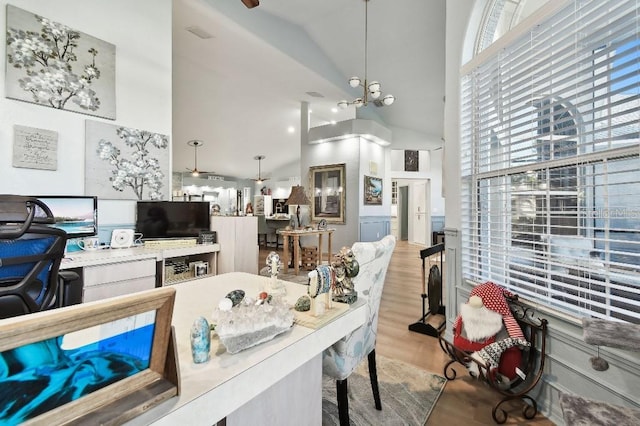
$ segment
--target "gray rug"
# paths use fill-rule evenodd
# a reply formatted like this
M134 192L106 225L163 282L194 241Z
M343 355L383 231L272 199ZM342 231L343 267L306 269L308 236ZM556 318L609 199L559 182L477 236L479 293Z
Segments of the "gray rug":
M446 379L397 360L393 360L377 355L376 359L382 408L381 412L375 409L366 359L348 379L348 391L350 424L355 426L384 425L407 425L424 426L445 385ZM323 379L322 424L326 426L339 424L336 389L335 380L324 375Z

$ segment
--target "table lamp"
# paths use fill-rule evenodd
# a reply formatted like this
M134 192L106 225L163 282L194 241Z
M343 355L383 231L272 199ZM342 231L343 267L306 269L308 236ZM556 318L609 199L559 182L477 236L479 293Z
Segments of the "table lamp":
M306 195L303 187L299 185L295 185L297 186L292 186L290 195L285 204L286 206L293 205L297 205L296 212L297 224L298 229L301 227L300 218L300 205L309 205L310 202Z

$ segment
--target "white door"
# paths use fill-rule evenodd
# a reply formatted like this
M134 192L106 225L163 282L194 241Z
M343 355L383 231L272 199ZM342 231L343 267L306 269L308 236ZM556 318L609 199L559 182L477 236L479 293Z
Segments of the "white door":
M413 196L413 237L412 239L414 243L427 246L429 241L428 235L430 231L430 221L429 206L428 202L429 198L429 186L427 181L414 183L412 188Z

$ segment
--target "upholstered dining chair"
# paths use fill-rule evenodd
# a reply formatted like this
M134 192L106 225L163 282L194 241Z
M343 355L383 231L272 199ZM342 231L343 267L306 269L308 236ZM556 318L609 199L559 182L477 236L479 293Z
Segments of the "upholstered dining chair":
M353 280L354 287L358 293L358 299L367 302L367 319L364 325L360 327L334 344L323 353L323 373L336 380L337 395L340 425L349 425L349 418L347 388L347 378L367 356L369 372L376 409L382 410L378 387L375 354L379 306L387 270L396 242L396 237L389 235L376 242L357 242L351 247L359 266L359 273Z

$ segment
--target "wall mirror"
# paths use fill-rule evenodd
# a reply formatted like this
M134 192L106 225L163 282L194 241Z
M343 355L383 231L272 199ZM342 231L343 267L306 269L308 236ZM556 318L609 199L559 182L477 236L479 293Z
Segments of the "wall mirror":
M346 171L345 164L338 164L319 166L314 166L309 168L310 183L310 192L313 197L311 205L311 221L316 222L324 219L328 223L345 224L345 206L346 194L345 175Z

